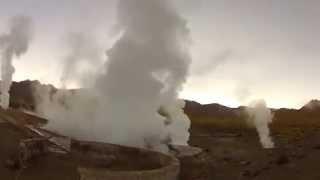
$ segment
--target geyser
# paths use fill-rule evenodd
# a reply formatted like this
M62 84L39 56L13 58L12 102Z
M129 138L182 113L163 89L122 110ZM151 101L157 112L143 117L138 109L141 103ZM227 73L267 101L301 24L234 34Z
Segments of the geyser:
M37 111L50 120L49 128L80 139L100 141L132 146L148 148L166 152L168 144L188 145L190 120L183 112L184 102L178 99L178 95L187 76L191 59L188 51L189 33L186 22L171 5L170 0L120 0L118 4L117 25L121 30L121 36L107 52L108 59L104 67L104 73L91 81L96 82L94 86L77 92L60 91L53 93L46 88L38 89L39 96Z
M9 106L9 93L10 87L12 83L12 77L15 71L15 69L12 63L14 56L19 57L23 54L27 52L32 35L32 23L30 18L25 16L15 16L10 20L9 25L9 32L6 34L0 35L0 42L1 64L1 76L2 80L0 90L1 88L1 94L0 99L2 108L7 109Z
M267 149L274 148L274 143L270 135L270 130L268 126L272 121L273 117L273 115L271 111L267 106L265 101L263 100L258 100L251 102L248 108L246 109L249 115L249 117L248 121L254 125L259 135L260 141L263 147Z

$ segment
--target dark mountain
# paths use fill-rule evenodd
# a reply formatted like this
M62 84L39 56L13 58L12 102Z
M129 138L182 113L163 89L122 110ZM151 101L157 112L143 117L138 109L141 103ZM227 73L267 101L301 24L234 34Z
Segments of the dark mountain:
M247 117L245 110L246 106L241 106L237 108L232 108L215 103L211 104L205 104L203 105L194 101L186 101L185 111L192 121L193 124L212 124L218 126L224 126L228 124L239 126L243 126L246 125L245 121ZM278 109L272 109L274 116L274 122L271 124L275 126L290 125L291 127L300 126L306 126L311 127L320 124L320 100L312 100L300 109L288 109L284 108ZM31 81L27 80L27 81L18 82L14 82L12 86L10 91L11 97L10 102L10 106L15 109L22 108L29 110L35 110L36 100L34 92L34 88L46 86L46 88L52 89L52 93L58 90L51 85L44 85L37 81Z
M315 99L313 100L312 100L302 107L300 110L305 111L320 111L320 101Z
M205 104L203 105L194 101L188 101L187 99L186 104L185 111L189 116L194 117L211 117L228 118L237 117L242 110L241 108L232 108L215 103L211 104Z
M17 82L13 82L9 92L10 94L10 107L17 109L22 108L24 109L33 111L35 109L36 101L35 93L36 88L47 86L46 87L52 90L52 92L53 92L57 90L54 86L50 85L41 84L39 81L35 81L25 80L26 81Z

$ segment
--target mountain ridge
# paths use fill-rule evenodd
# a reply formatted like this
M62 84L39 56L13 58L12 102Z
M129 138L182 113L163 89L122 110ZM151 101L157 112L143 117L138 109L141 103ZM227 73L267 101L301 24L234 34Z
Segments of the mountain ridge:
M54 93L59 90L52 85L48 84L41 84L40 81L34 80L35 81L28 80L24 80L26 81L14 82L13 83L9 92L11 96L10 103L10 107L17 109L21 108L24 109L34 111L36 105L35 94L33 93L35 89L40 86L44 86L51 89L53 94ZM241 106L234 108L222 105L218 103L205 104L201 104L195 101L185 100L186 102L185 112L191 117L204 117L229 118L238 118L245 113L246 106ZM292 114L303 114L308 116L306 117L319 114L320 119L320 100L313 99L299 109L282 108L276 109L272 109L276 117L280 115L291 113ZM73 89L69 91L75 91ZM301 115L297 116L300 117Z

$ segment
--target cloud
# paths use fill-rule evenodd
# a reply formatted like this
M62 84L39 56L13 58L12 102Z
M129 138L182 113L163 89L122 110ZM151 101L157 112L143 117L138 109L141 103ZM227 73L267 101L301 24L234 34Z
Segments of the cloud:
M197 66L196 66L192 72L192 75L197 76L202 76L206 75L215 71L218 67L223 65L229 61L234 57L234 52L230 49L226 49L214 55L208 62L204 62Z

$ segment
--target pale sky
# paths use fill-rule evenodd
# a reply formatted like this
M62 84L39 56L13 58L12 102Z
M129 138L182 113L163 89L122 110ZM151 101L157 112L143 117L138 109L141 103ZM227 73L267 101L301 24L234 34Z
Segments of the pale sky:
M320 1L316 0L199 0L173 0L181 14L188 20L192 41L191 52L193 60L188 80L181 93L181 97L195 100L201 103L219 103L230 106L246 105L250 101L257 98L264 98L270 107L292 107L297 108L304 104L311 99L320 98L319 71L320 59ZM72 31L78 31L90 33L96 37L106 50L111 47L114 40L113 35L115 20L114 16L115 6L115 0L0 0L0 33L5 31L8 18L18 14L28 15L33 18L35 26L35 37L27 54L14 61L16 68L14 80L37 79L45 83L51 83L58 86L61 72L61 64L64 54L63 34Z

